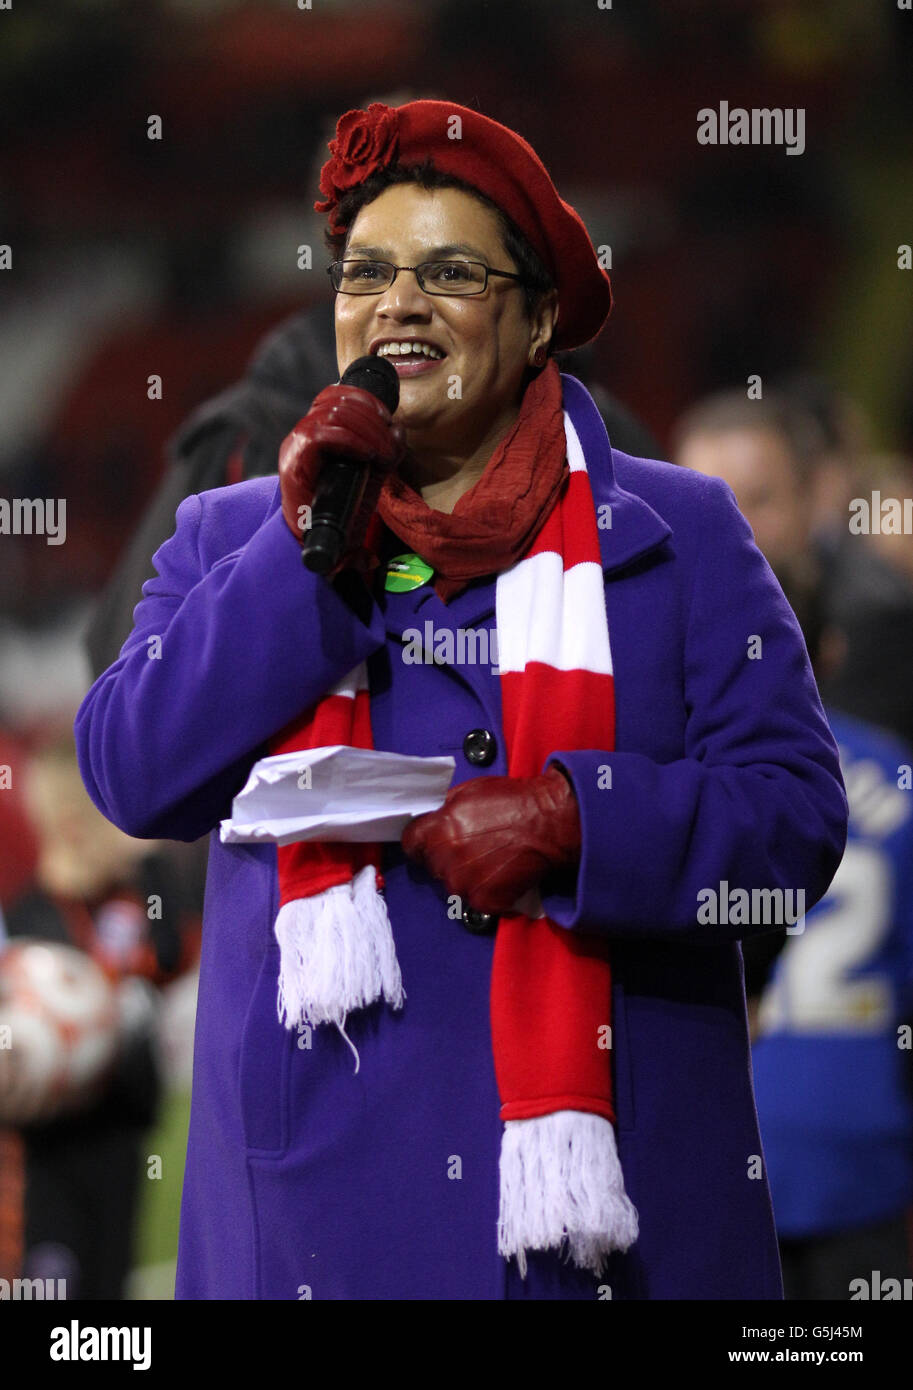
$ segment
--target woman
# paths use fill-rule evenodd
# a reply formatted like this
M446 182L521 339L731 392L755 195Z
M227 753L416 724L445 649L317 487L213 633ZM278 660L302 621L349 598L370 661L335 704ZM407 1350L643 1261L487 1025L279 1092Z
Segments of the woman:
M340 384L324 390L281 448L278 475L186 499L118 661L93 685L76 720L84 779L99 807L133 836L212 837L177 1292L181 1298L782 1298L782 1286L753 1100L739 939L771 923L706 908L708 891L822 896L842 854L847 816L837 761L797 625L725 486L612 450L589 394L548 357L597 335L610 309L610 288L582 223L521 137L473 111L433 101L345 114L320 181L334 255L338 368L373 353L394 362L401 392L394 419L369 393ZM224 845L216 829L260 755L339 743L456 759L453 785L442 808L409 823L399 844ZM335 451L365 461L370 477L342 562L328 579L303 569L299 546L323 463Z

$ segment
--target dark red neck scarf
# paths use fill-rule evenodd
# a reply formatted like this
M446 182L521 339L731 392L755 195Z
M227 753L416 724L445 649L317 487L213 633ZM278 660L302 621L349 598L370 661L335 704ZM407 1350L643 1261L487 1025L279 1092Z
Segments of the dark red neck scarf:
M378 513L390 531L435 570L434 589L446 603L473 579L507 570L526 552L550 512L568 473L560 375L554 360L528 384L517 419L498 444L479 480L460 498L451 514L432 509L409 483L397 474L387 480L378 504Z

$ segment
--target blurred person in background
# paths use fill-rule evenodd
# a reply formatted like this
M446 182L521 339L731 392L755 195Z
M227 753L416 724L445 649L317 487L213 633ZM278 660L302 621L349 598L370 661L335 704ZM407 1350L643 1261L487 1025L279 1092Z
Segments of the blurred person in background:
M913 461L906 457L890 455L876 455L868 460L864 489L858 482L857 489L865 495L850 501L855 527L857 518L860 526L868 520L868 528L858 533L867 536L869 545L897 578L906 584L909 595L913 597L913 526L909 523L913 512ZM887 512L893 512L889 525Z
M832 636L840 635L841 660L827 659L819 679L825 702L896 734L905 744L913 744L913 641L913 538L908 527L888 530L878 524L860 532L853 519L862 500L870 511L873 491L901 505L913 495L913 463L909 458L885 456L874 452L869 424L859 407L822 378L801 375L782 382L783 393L813 417L824 437L824 446L814 463L811 535L823 575L822 608Z
M769 392L760 400L749 399L743 390L718 392L695 405L674 426L671 454L676 464L708 476L719 477L731 487L758 546L783 588L788 587L801 624L805 619L805 609L819 602L821 566L809 543L817 461L824 447L824 436L814 419L788 397Z
M827 712L838 745L849 806L848 846L829 892L807 916L803 933L787 936L766 985L756 978L753 1066L757 1106L780 1243L786 1298L849 1300L856 1292L855 1280L902 1279L913 1277L913 1064L909 1033L913 1018L913 793L910 781L913 748L873 726L831 709ZM746 976L753 961L750 943L746 952Z
M724 879L822 895L844 848L846 810L836 757L797 625L726 488L612 448L592 396L552 358L597 336L611 308L609 285L581 219L560 197L538 156L514 131L456 104L418 102L343 115L321 181L331 246L338 372L364 357L392 361L401 393L395 411L349 383L325 387L279 449L279 475L206 491L183 502L120 655L88 693L76 721L81 769L95 804L130 834L211 840L177 1289L178 1298L685 1298L782 1297L767 1179L749 1170L758 1148L738 939L750 926L698 917L699 891ZM218 828L259 757L339 742L409 755L455 755L456 776L443 804L384 845L227 843ZM323 577L302 565L302 518L335 455L360 461L368 481L341 560ZM451 635L469 629L498 637L500 666L475 657L405 659L414 620ZM746 631L769 644L765 662L745 661Z
M780 931L742 942L747 994L754 1038L753 1065L756 1100L778 1231L787 1299L850 1299L859 1280L910 1278L913 1273L913 1059L907 1031L913 1020L913 749L882 730L825 705L838 746L849 805L848 845L831 887L795 935ZM799 616L815 671L823 685L846 651L846 640L829 616L821 554L810 545L815 474L804 442L811 438L802 403L783 397L757 403L734 391L695 405L676 429L678 462L728 482ZM898 569L909 563L909 538L891 535L883 541ZM876 473L885 488L901 489L903 479ZM858 535L857 550L869 539Z
M868 513L873 489L878 488L878 459L855 453L864 434L850 407L819 382L813 390L801 380L796 390L768 391L762 400L749 400L743 390L722 391L706 398L684 413L673 431L672 455L682 465L728 480L761 548L782 585L787 588L802 627L814 619L828 647L821 660L819 683L825 704L896 734L904 743L913 744L913 641L913 578L909 535L877 534L874 525L860 532L851 526L854 497L866 502ZM911 497L913 478L909 463L893 459L885 470L883 497Z
M143 1139L158 1116L162 1079L156 1039L155 987L171 980L192 964L198 946L193 920L183 913L171 868L156 846L127 837L100 814L88 799L79 772L72 733L65 733L37 745L24 771L24 801L38 846L31 880L7 901L4 912L7 945L25 939L70 946L89 956L116 986L119 1013L117 1062L100 1095L60 1114L21 1127L22 1246L18 1274L26 1278L65 1279L68 1299L122 1299L129 1269L143 1167Z
M913 462L909 457L876 455L868 460L864 475L857 480L856 494L850 503L852 538L865 555L866 588L860 591L856 613L846 619L851 628L849 651L857 658L854 672L839 671L832 697L851 713L869 708L863 690L865 676L889 663L894 672L889 699L878 708L879 722L902 735L909 746L913 744L913 534ZM853 639L858 629L859 637L854 647Z
M872 452L872 432L869 420L860 406L823 376L810 372L799 372L777 379L772 384L775 397L790 403L794 411L800 411L817 426L818 436L811 470L804 468L803 475L811 474L806 491L809 507L809 532L817 551L825 558L825 569L830 573L841 545L847 536L848 509L860 471ZM836 583L830 574L829 589L832 594Z

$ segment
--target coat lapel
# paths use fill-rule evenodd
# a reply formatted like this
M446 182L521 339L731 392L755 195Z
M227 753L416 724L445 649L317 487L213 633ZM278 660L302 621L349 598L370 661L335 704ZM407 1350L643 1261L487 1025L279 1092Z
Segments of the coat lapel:
M576 378L562 374L564 405L580 441L586 459L596 513L603 570L606 575L615 573L658 546L672 534L669 526L643 499L623 489L616 483L611 447L602 417L591 396Z

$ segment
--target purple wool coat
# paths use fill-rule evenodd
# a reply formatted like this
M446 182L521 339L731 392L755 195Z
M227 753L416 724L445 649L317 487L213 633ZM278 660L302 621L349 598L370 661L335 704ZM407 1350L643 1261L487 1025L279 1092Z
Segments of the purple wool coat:
M455 781L506 772L498 674L488 666L404 663L404 630L494 627L494 579L476 582L445 606L428 585L403 594L379 593L357 613L336 586L308 572L281 514L277 478L262 478L187 498L178 510L175 535L158 550L129 641L85 697L75 723L83 779L96 805L129 835L192 840L211 831L190 1121L176 1291L181 1299L781 1299L783 1286L755 1109L739 940L757 927L698 923L699 891L719 887L805 889L807 908L826 891L845 846L846 806L836 752L795 619L724 483L611 450L596 406L577 380L563 377L564 400L585 450L596 506L611 507L600 535L616 686L616 750L553 750L571 776L580 806L583 848L576 881L543 901L547 914L570 932L603 933L611 940L617 1140L627 1191L640 1214L640 1238L597 1279L548 1252L532 1254L526 1279L497 1253L498 1161L502 1129L491 1049L489 992L493 937L472 934L448 914L448 893L391 844L384 846L386 896L407 998L399 1014L380 1003L349 1016L347 1029L361 1057L357 1075L348 1045L331 1025L298 1036L277 1021L276 848L221 844L217 825L272 735L366 658L376 748L456 758ZM495 760L483 768L466 759L464 737L478 728L494 734Z

